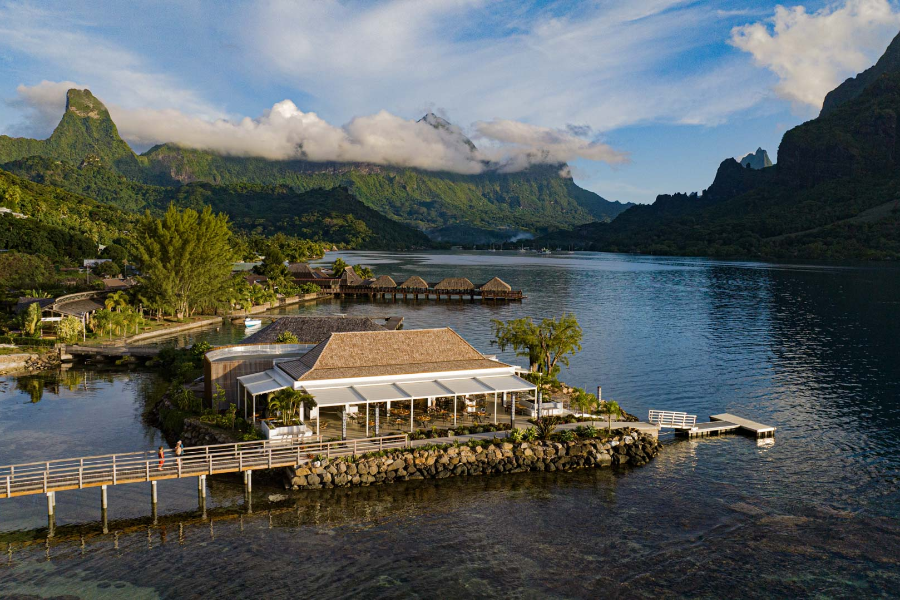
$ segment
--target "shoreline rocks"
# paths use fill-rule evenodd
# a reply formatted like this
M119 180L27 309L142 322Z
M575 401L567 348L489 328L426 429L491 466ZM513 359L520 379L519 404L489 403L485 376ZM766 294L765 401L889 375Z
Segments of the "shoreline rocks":
M376 485L416 479L441 479L449 477L488 475L534 471L569 471L577 469L617 466L642 466L659 454L661 444L652 436L629 430L614 437L568 442L542 441L513 443L498 439L483 445L449 445L437 447L403 449L370 456L312 460L300 465L283 469L286 489L300 490Z

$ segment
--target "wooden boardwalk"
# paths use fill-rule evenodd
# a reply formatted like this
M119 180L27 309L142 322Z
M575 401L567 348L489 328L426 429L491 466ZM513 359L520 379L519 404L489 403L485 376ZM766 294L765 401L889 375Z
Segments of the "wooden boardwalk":
M0 467L0 498L40 494L52 494L59 491L192 477L294 466L314 456L331 457L354 455L375 451L408 447L407 435L393 435L365 440L351 440L340 442L280 442L258 441L186 448L183 456L179 460L168 450L162 463L153 451L65 459Z

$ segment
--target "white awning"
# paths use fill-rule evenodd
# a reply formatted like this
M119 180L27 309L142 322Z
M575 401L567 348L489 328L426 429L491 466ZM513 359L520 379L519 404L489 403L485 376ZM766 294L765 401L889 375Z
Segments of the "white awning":
M483 384L476 378L467 378L463 379L442 379L438 380L439 384L451 390L454 395L482 394L487 393L493 393L495 390Z
M535 389L536 385L529 382L515 375L502 375L504 376L486 377L477 378L479 382L493 389L493 391L498 392L531 391Z
M400 382L395 385L405 391L408 397L419 398L431 398L452 395L452 391L448 388L443 387L436 381L423 381L419 382Z
M354 390L369 402L378 402L390 400L400 400L411 398L404 390L393 384L381 384L379 385L353 386Z
M239 377L238 379L244 386L247 391L254 396L279 390L288 387L281 383L274 378L274 373L270 370L265 372Z
M368 385L348 385L330 388L316 388L312 386L306 388L307 392L314 396L319 406L326 406L391 401L404 401L427 398L486 394L493 395L493 393L530 391L535 390L536 386L514 375L504 375L489 377L474 377L451 379L441 379L412 382L402 381L391 383Z

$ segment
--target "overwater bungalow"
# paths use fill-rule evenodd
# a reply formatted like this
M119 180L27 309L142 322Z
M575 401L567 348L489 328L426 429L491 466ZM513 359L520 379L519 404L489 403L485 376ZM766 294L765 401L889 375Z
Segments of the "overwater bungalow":
M461 421L496 422L503 407L512 405L512 395L522 401L536 397L536 386L516 375L518 368L481 353L450 328L419 330L333 333L299 358L274 361L272 369L237 378L241 410L249 421L258 420L268 394L287 387L309 393L316 401L317 407L303 412L302 434L335 437L358 437L437 426L450 428Z
M434 291L440 293L454 292L452 293L472 291L475 290L475 286L469 279L462 277L452 277L443 279L433 286Z
M429 289L429 286L426 280L421 277L415 275L408 278L397 287L402 291L408 293L427 293Z
M397 286L396 281L388 275L381 275L365 285L374 289L385 290L394 290Z

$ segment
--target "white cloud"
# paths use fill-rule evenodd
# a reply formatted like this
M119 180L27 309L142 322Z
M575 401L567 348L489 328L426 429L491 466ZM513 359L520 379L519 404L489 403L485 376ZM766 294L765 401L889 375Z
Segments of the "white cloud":
M134 109L113 105L108 106L121 136L135 146L146 147L157 143L170 142L193 148L212 150L226 155L257 156L272 159L303 159L319 162L359 162L473 174L495 167L505 171L517 171L534 164L553 164L578 159L613 163L625 161L625 156L604 144L585 139L575 134L589 135L589 129L573 128L575 132L545 128L507 120L476 123L479 140L486 142L486 147L472 152L458 128L436 128L426 123L404 119L384 111L372 115L357 117L340 127L330 124L312 112L303 112L289 99L276 104L257 118L207 120L172 109ZM47 120L58 121L65 103L65 91L70 87L81 87L69 82L56 83L45 81L35 87L19 86L16 104Z
M496 120L489 122L479 122L474 125L478 136L500 145L492 148L493 161L502 165L502 171L516 171L526 168L532 164L557 164L581 159L612 164L627 162L627 155L602 143L587 140L569 131L558 130L509 120Z
M54 82L45 80L34 86L19 85L16 90L18 97L8 101L8 105L22 112L25 120L14 128L14 133L26 136L32 136L43 137L57 125L64 111L66 103L66 90L73 88L81 88L85 87L70 81Z
M780 96L798 104L821 108L825 95L845 79L871 66L900 29L900 13L888 0L848 0L841 6L831 6L810 14L803 6L788 8L777 6L774 15L770 20L733 28L730 44L752 55L756 64L770 70L779 77L775 90Z

